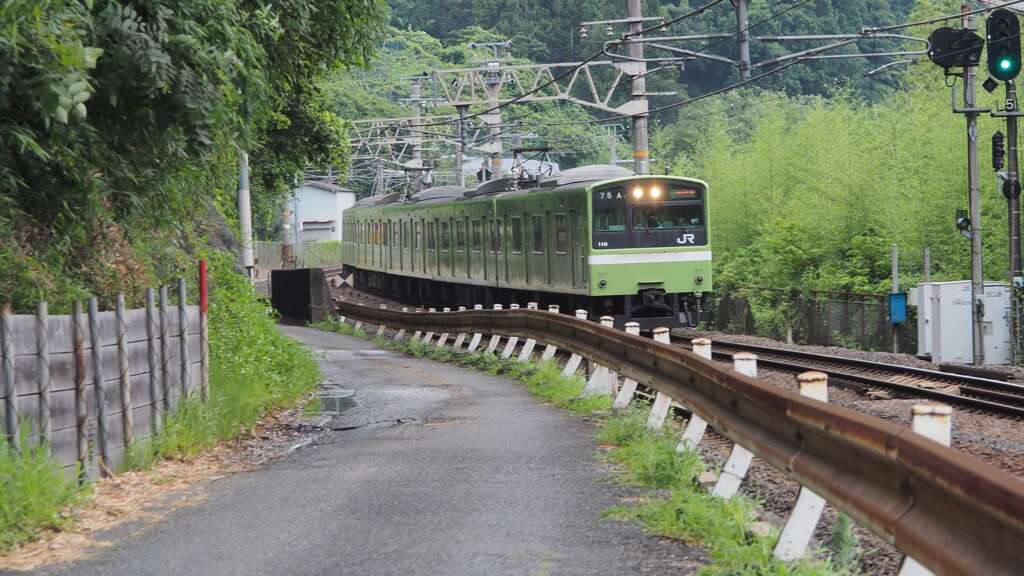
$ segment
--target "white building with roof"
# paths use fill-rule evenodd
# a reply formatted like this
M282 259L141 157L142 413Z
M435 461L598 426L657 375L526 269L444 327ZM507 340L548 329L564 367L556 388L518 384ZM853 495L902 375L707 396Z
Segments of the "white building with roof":
M286 218L286 239L295 242L342 240L342 211L353 205L355 201L355 192L336 183L327 181L306 181L294 189L289 205L290 218Z

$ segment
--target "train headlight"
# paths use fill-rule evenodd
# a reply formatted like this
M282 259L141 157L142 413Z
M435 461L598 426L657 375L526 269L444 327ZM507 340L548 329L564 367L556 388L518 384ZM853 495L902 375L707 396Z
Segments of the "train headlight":
M633 194L634 199L641 199L643 195L643 190L642 188L638 186L632 191L632 196Z
M656 186L652 186L650 189L650 194L651 198L656 200L661 198L662 192L660 188Z

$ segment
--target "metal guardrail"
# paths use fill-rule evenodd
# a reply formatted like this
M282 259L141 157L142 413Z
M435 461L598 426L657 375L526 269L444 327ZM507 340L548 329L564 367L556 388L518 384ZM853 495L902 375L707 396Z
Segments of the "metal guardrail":
M712 428L820 496L884 540L938 574L1019 574L1024 562L1024 483L1014 476L890 422L795 394L744 376L687 351L567 315L533 310L477 310L454 312L400 312L339 301L338 312L365 322L399 328L450 333L471 332L526 337L567 349L670 396L707 421Z

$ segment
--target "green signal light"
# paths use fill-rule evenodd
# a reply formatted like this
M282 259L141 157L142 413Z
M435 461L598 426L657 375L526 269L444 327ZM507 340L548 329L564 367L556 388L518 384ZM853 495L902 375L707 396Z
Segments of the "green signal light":
M1002 59L999 64L1000 68L1004 70L1008 70L1012 67L1012 62L1008 59Z

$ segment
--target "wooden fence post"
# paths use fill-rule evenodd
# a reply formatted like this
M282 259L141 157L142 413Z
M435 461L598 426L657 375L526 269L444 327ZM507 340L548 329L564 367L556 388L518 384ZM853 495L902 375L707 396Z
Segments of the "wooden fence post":
M162 405L161 390L161 368L158 358L158 346L159 332L154 290L150 288L146 288L146 320L147 342L147 363L149 371L149 386L151 401L151 431L154 437L159 433L162 427L161 409Z
M200 304L199 308L200 320L200 378L201 398L204 403L209 399L209 349L208 326L208 284L207 263L204 259L200 261L199 292Z
M132 411L132 394L129 373L129 367L127 347L127 328L124 317L124 295L119 293L116 297L116 321L117 353L119 377L120 398L122 411L122 423L124 435L123 440L126 447L134 443L134 421Z
M50 373L48 327L48 305L44 300L37 304L36 323L37 362L39 400L38 401L38 417L40 437L47 450L51 450L52 434L52 428L50 416Z
M186 283L183 277L178 277L179 317L179 341L181 372L181 380L182 398L186 398L190 395L191 389L191 377L189 367L189 359L188 339L187 335L188 329L187 301L186 296Z
M12 450L15 454L19 452L18 433L17 394L15 381L13 349L11 326L11 305L7 303L0 307L0 376L3 380L3 388L5 396L5 432Z
M88 301L88 317L90 333L93 384L97 409L97 444L100 455L100 464L101 472L105 475L111 475L113 470L110 460L108 445L108 433L106 419L106 390L103 375L101 348L101 340L99 332L98 316L99 314L97 297L90 297Z
M79 468L80 481L86 479L86 466L89 458L88 435L88 405L85 381L86 375L84 345L84 324L81 301L76 300L73 304L73 356L75 371L75 410L77 441L77 457Z
M168 290L166 286L161 286L159 294L160 336L160 355L161 377L162 393L165 413L173 408L171 396L170 373L170 355L168 301Z

